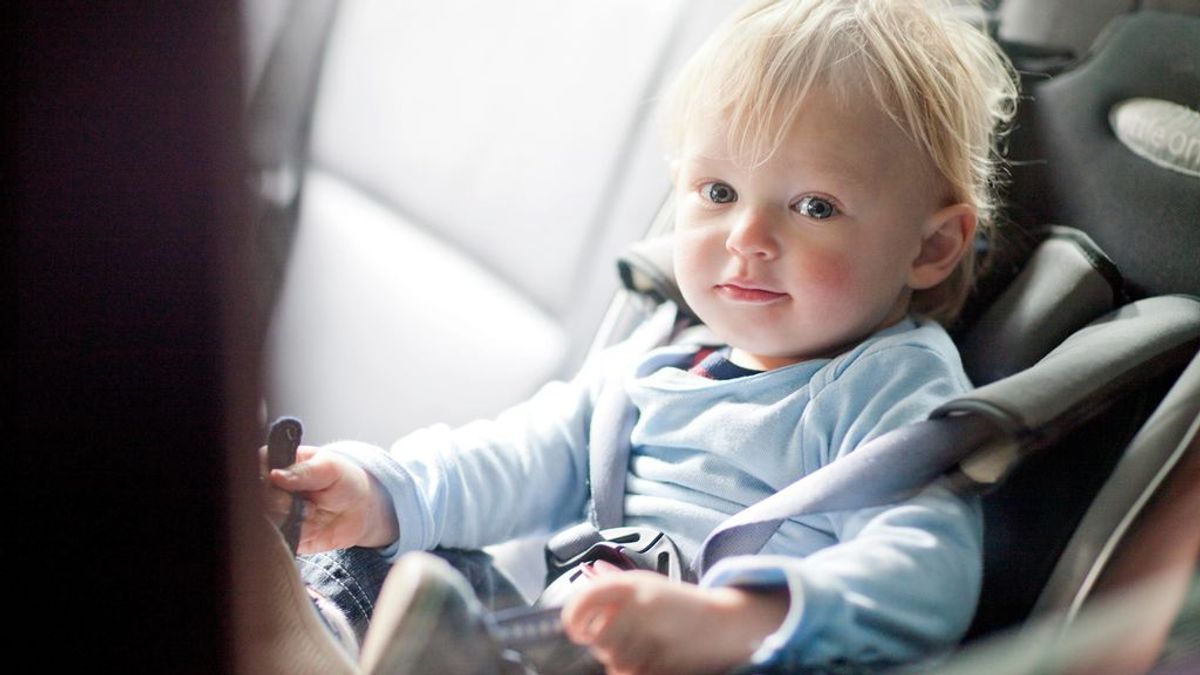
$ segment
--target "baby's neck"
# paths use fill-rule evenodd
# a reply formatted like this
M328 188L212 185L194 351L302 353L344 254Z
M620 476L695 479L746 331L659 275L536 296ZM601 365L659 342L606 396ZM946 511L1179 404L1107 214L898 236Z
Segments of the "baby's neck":
M736 365L750 370L767 371L806 361L817 359L827 359L835 357L874 334L900 323L908 314L904 313L897 317L891 317L886 321L867 334L829 348L810 353L794 356L783 356L779 357L754 354L732 345L729 357L729 361Z

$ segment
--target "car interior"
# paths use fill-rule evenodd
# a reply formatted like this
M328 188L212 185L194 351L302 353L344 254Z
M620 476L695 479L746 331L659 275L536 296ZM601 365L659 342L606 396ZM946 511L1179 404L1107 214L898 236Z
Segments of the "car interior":
M654 115L656 92L736 2L732 0L502 3L254 0L184 8L171 3L118 3L104 10L21 3L17 14L11 215L1 255L12 320L4 322L9 429L17 436L18 567L37 580L18 593L35 657L47 667L100 663L168 672L279 672L274 656L289 629L266 611L262 543L254 536L258 494L256 454L270 418L300 417L308 444L351 438L384 445L421 426L492 416L552 379L570 377L590 353L627 337L663 303L675 303L690 324L669 266L670 187ZM984 419L989 433L956 443L935 472L982 494L985 520L984 589L970 633L944 672L1184 672L1200 666L1200 534L1200 158L1200 3L1195 0L1002 0L987 3L988 24L1022 76L1022 99L1007 143L1006 232L978 247L989 267L953 332L976 390L934 413L939 420ZM500 545L493 553L531 596L543 579L542 538Z

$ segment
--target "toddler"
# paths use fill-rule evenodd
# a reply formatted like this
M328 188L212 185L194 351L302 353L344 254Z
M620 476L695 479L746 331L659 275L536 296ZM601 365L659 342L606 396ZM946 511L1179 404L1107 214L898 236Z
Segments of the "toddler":
M917 421L970 386L943 324L955 318L973 280L973 242L992 223L995 134L1012 113L1016 92L1010 66L990 39L948 3L931 0L775 0L750 2L719 28L685 67L663 100L675 194L674 269L682 296L717 339L712 348L676 345L638 354L621 345L593 358L572 382L549 384L530 400L489 421L417 431L386 450L351 442L301 449L297 465L269 475L274 488L303 495L308 505L300 552L368 546L379 561L403 560L383 599L367 647L380 670L434 668L414 652L426 647L438 618L414 619L413 612L478 611L458 578L413 550L470 549L580 521L588 501L589 432L596 399L606 387L619 386L634 412L623 504L624 524L665 531L689 563L706 537L720 522L887 431ZM977 502L935 484L908 501L888 506L800 517L784 522L759 555L726 557L694 584L678 584L652 572L601 573L579 587L560 615L567 634L612 673L722 672L746 663L765 668L883 666L929 656L956 644L973 616L981 578L981 522ZM467 653L479 647L465 644L439 649ZM495 672L495 663L461 672Z

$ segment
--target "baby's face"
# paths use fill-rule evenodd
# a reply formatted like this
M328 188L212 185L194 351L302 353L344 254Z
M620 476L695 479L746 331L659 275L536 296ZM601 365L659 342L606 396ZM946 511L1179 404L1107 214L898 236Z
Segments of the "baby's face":
M732 161L726 148L724 127L691 129L685 138L675 178L677 202L675 270L682 293L699 317L721 338L733 347L733 359L741 365L768 369L832 353L900 320L908 310L910 271L921 250L922 233L944 198L924 161L903 134L875 105L840 106L818 89L812 92L784 143L768 162L749 170Z

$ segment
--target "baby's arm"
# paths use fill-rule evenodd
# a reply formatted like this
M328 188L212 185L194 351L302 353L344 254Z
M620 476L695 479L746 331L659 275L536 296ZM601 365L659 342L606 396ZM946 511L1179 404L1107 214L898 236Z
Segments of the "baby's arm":
M572 641L588 645L612 673L724 672L753 660L789 668L843 661L889 664L930 655L953 644L967 626L979 589L979 541L973 505L934 487L915 499L892 507L849 513L836 521L844 542L803 559L776 555L738 556L721 562L703 579L705 586L680 585L652 572L624 572L594 577L564 608L563 623Z
M644 570L601 575L588 582L567 604L563 612L564 627L573 641L590 646L594 655L604 664L608 673L618 675L689 673L722 673L748 661L765 637L777 630L787 612L788 600L785 592L753 592L732 587L706 588L673 582L658 574Z
M456 428L438 424L413 432L393 444L387 452L366 444L346 441L324 447L364 467L382 486L391 499L401 532L397 543L379 551L390 560L408 551L445 547L474 549L540 531L548 531L580 520L588 494L588 439L594 401L605 386L619 386L619 378L631 369L642 353L619 345L596 355L571 382L550 382L529 399L488 420L478 420Z
M376 548L390 560L407 551L444 546L475 549L534 529L558 524L556 519L569 519L581 512L586 495L585 418L590 408L590 381L548 384L529 400L500 414L496 419L476 421L455 429L440 424L416 431L395 442L389 451L362 442L342 441L319 447L300 446L295 465L269 473L269 510L286 514L293 492L306 500L298 552L309 553L353 546Z
M834 514L830 519L841 542L803 558L777 555L737 556L721 561L701 579L704 585L770 588L786 588L793 602L780 630L769 638L755 660L759 663L794 668L847 661L867 665L884 666L933 656L951 647L968 627L979 594L981 578L981 541L977 501L955 497L946 489L937 485L908 501L890 507Z
M354 546L379 547L388 545L397 539L399 533L396 515L382 487L366 470L352 461L333 452L310 446L301 446L297 451L297 461L291 467L269 471L268 479L274 493L270 499L272 510L285 510L293 492L304 498L304 514L299 545L300 554Z

